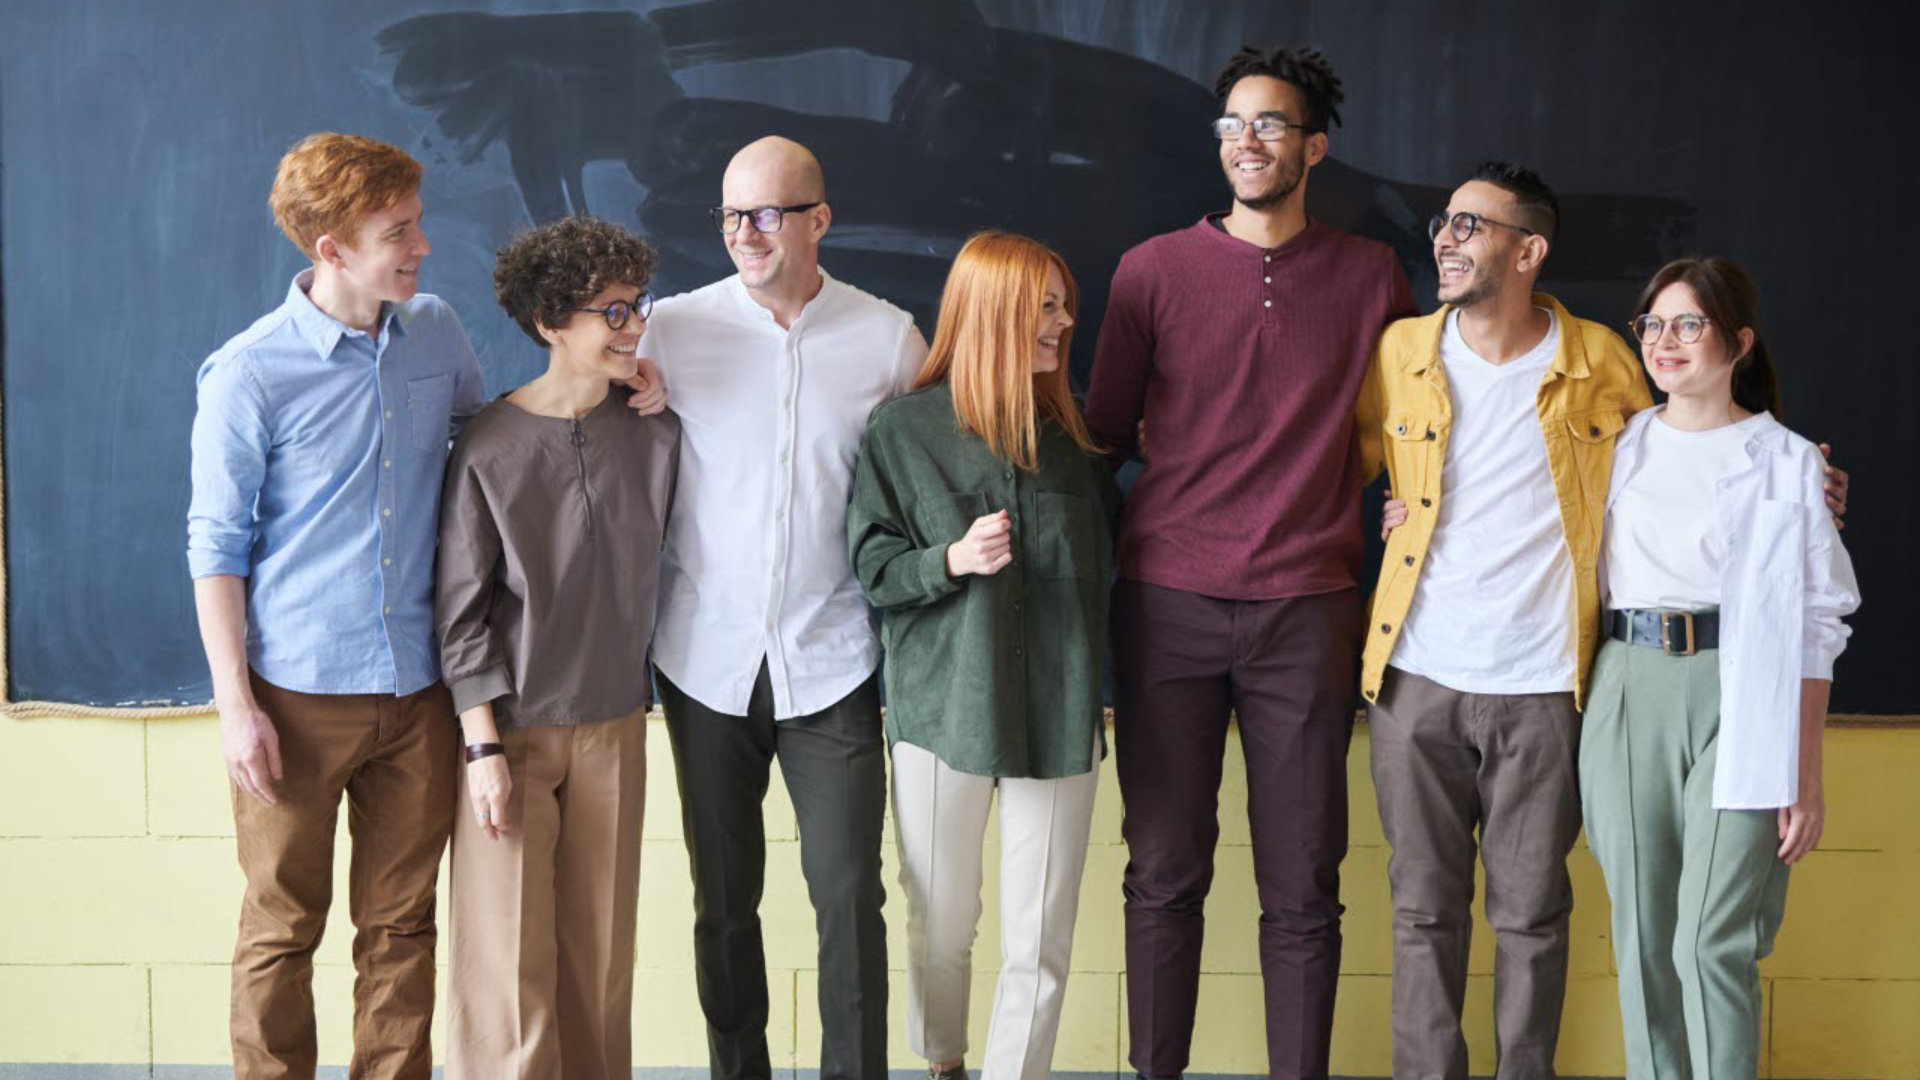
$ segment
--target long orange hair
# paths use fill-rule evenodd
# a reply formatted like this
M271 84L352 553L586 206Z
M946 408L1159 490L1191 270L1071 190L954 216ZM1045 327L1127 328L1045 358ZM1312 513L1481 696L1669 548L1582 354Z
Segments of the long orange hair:
M1066 293L1061 300L1068 315L1078 320L1078 290L1064 259L1044 244L1020 235L994 230L974 234L959 251L943 289L936 331L927 360L915 380L914 390L948 378L960 427L981 437L995 456L1028 472L1036 471L1040 422L1055 420L1085 452L1098 452L1069 389L1067 366L1072 328L1062 331L1058 348L1059 364L1052 372L1034 372L1035 330L1041 319L1049 266L1058 271Z

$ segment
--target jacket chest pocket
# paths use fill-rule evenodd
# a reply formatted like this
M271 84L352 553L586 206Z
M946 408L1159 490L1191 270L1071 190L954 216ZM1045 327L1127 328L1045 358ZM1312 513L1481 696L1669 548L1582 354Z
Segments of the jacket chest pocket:
M443 374L407 382L407 401L411 441L414 448L423 451L446 448L451 432L450 416L453 391L452 375Z
M1035 534L1030 570L1035 576L1045 579L1093 579L1096 561L1095 530L1098 526L1095 508L1089 500L1065 493L1039 492L1035 494Z
M1567 415L1564 422L1567 436L1565 445L1572 458L1573 469L1590 501L1604 502L1610 481L1616 437L1626 424L1626 418L1618 408L1608 408Z
M1442 439L1447 427L1446 419L1397 410L1388 415L1383 424L1388 457L1392 465L1395 496L1417 505L1421 497L1431 495L1439 475Z

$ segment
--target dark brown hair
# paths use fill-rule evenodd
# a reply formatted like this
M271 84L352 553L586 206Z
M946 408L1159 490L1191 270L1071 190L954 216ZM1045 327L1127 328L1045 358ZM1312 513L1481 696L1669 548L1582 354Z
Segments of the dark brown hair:
M1738 347L1738 331L1746 327L1754 332L1749 352L1733 358L1732 395L1736 404L1750 412L1770 411L1778 420L1782 413L1778 376L1758 324L1759 306L1757 289L1750 275L1734 261L1721 256L1680 258L1664 265L1645 287L1635 308L1635 318L1649 312L1659 293L1672 284L1684 284L1693 292L1701 311L1730 353Z
M560 328L571 313L614 284L625 284L646 291L655 263L655 253L647 243L619 225L590 217L570 217L519 232L497 253L494 280L497 301L529 337L542 348L550 346L538 327Z

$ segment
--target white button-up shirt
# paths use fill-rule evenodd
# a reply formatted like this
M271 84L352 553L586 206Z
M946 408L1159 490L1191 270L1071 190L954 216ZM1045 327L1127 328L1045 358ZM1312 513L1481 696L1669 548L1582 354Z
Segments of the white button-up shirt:
M1717 809L1773 809L1797 801L1801 679L1828 679L1851 631L1840 620L1859 606L1860 598L1852 564L1824 502L1824 461L1815 446L1762 413L1745 447L1751 464L1717 482L1713 515L1721 552L1719 670L1721 683L1720 718L1712 804ZM1642 466L1644 433L1660 410L1648 409L1636 415L1617 439L1608 505L1610 510Z
M787 330L750 297L737 275L657 304L644 335L642 352L659 366L683 430L675 506L666 534L653 654L657 667L682 690L716 712L744 716L763 657L769 669L776 720L821 712L856 689L878 667L880 651L848 553L846 516L855 464L872 408L909 387L928 349L907 312L823 273L823 287Z

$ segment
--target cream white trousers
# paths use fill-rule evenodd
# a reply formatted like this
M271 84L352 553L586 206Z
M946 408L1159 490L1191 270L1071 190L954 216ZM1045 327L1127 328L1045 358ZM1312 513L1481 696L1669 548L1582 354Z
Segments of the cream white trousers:
M930 1063L959 1059L966 1055L972 948L981 911L983 848L987 821L996 790L1000 800L1001 965L984 1057L975 1072L987 1080L1025 1080L1048 1077L1061 1014L1099 769L1078 776L1049 780L990 778L953 771L927 750L901 742L893 746L893 804L902 888L908 901L908 1025L911 1048Z

